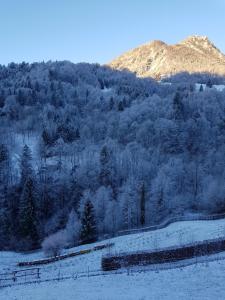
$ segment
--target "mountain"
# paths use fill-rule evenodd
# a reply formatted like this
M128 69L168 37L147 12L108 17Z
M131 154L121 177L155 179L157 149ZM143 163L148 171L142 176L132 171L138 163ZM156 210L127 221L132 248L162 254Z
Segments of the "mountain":
M196 72L216 74L221 75L225 75L225 56L206 36L198 36L194 35L187 38L183 41L175 45L168 45L161 41L154 41L138 47L123 54L111 62L109 66L115 69L122 70L126 69L137 74L140 77L152 77L158 79L182 72L196 73Z

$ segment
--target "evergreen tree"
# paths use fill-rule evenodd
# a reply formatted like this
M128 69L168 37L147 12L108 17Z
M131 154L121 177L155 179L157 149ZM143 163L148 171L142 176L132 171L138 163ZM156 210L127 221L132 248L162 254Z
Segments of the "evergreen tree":
M113 109L115 104L114 101L113 97L110 97L109 108L109 110L112 110Z
M91 243L96 241L97 237L96 223L95 219L94 208L90 200L87 200L85 204L83 213L81 221L81 232L80 237L82 244Z
M79 184L78 180L74 179L72 179L71 182L70 192L71 196L70 198L71 202L70 204L71 208L75 210L75 211L78 215L80 217L79 211L80 205L80 201L83 195L83 189L81 185Z
M29 248L31 248L35 247L38 243L38 239L37 224L35 206L35 191L33 179L29 178L25 182L20 200L19 213L19 233L21 238L26 241L30 243Z
M209 88L212 88L213 86L211 79L208 79L207 84L206 82L206 86Z
M145 224L145 211L146 195L144 182L141 186L140 193L140 222L141 226L144 226Z
M120 112L124 110L124 106L122 101L121 100L118 104L118 111L120 111Z
M23 187L27 179L33 177L33 172L32 165L31 160L32 162L32 156L30 148L26 145L25 145L23 149L22 155L20 161L20 166L21 178L20 176L21 187Z
M101 167L99 177L100 185L109 186L111 183L111 178L110 161L110 152L107 146L103 146L103 147L100 153L100 163Z
M17 101L21 106L25 105L26 101L26 100L21 89L19 89L17 96Z
M174 117L175 120L183 120L184 118L184 109L182 101L182 98L179 92L176 92L176 93L173 99L173 103Z
M44 185L42 189L39 194L40 194L38 212L38 217L43 220L48 220L52 215L54 211L53 208L53 201L49 193L49 186L45 185Z
M4 90L2 90L0 96L0 108L3 108L5 104L5 101Z
M199 92L203 92L203 85L201 83L199 90Z
M5 144L0 144L0 185L7 184L9 183L9 162L10 164L9 154L8 150Z
M8 202L8 191L10 179L9 176L10 172L9 171L9 153L7 148L4 144L0 144L0 249L4 249L4 248L8 243L10 236L9 237L10 231L9 232L10 226L10 222L11 222L9 209Z
M0 250L3 250L8 244L10 237L10 219L7 195L7 188L0 185Z

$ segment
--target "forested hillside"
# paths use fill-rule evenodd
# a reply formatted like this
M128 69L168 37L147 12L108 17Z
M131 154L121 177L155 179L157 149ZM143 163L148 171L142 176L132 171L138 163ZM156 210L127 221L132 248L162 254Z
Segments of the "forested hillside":
M218 91L209 84L206 89L196 89L192 81L180 82L176 76L176 83L162 84L149 79L141 79L130 73L112 70L98 65L80 64L75 65L69 62L11 64L0 68L0 249L32 249L40 246L41 242L48 236L47 242L59 240L69 245L74 245L93 241L108 234L113 235L120 230L155 224L172 215L191 212L215 213L225 211L225 91Z

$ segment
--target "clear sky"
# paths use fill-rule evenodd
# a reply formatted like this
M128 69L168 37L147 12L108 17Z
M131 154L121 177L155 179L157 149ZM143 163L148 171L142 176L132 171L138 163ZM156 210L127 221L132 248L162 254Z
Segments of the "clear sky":
M105 63L127 50L154 39L159 39L169 43L175 43L192 34L207 35L215 45L225 53L225 0L96 0L0 0L0 64L7 64L12 61L19 62L26 61L69 60L73 62L79 62L83 61Z

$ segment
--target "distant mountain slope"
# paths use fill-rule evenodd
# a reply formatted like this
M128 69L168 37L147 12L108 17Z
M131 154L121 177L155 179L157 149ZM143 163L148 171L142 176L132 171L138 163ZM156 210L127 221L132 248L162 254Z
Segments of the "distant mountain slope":
M191 36L176 45L168 45L161 41L153 41L125 53L114 60L109 64L112 68L120 70L127 69L141 77L152 77L159 79L174 74L182 72L196 73L197 72L211 73L221 75L225 75L225 55L218 49L215 46L207 37L199 36Z

